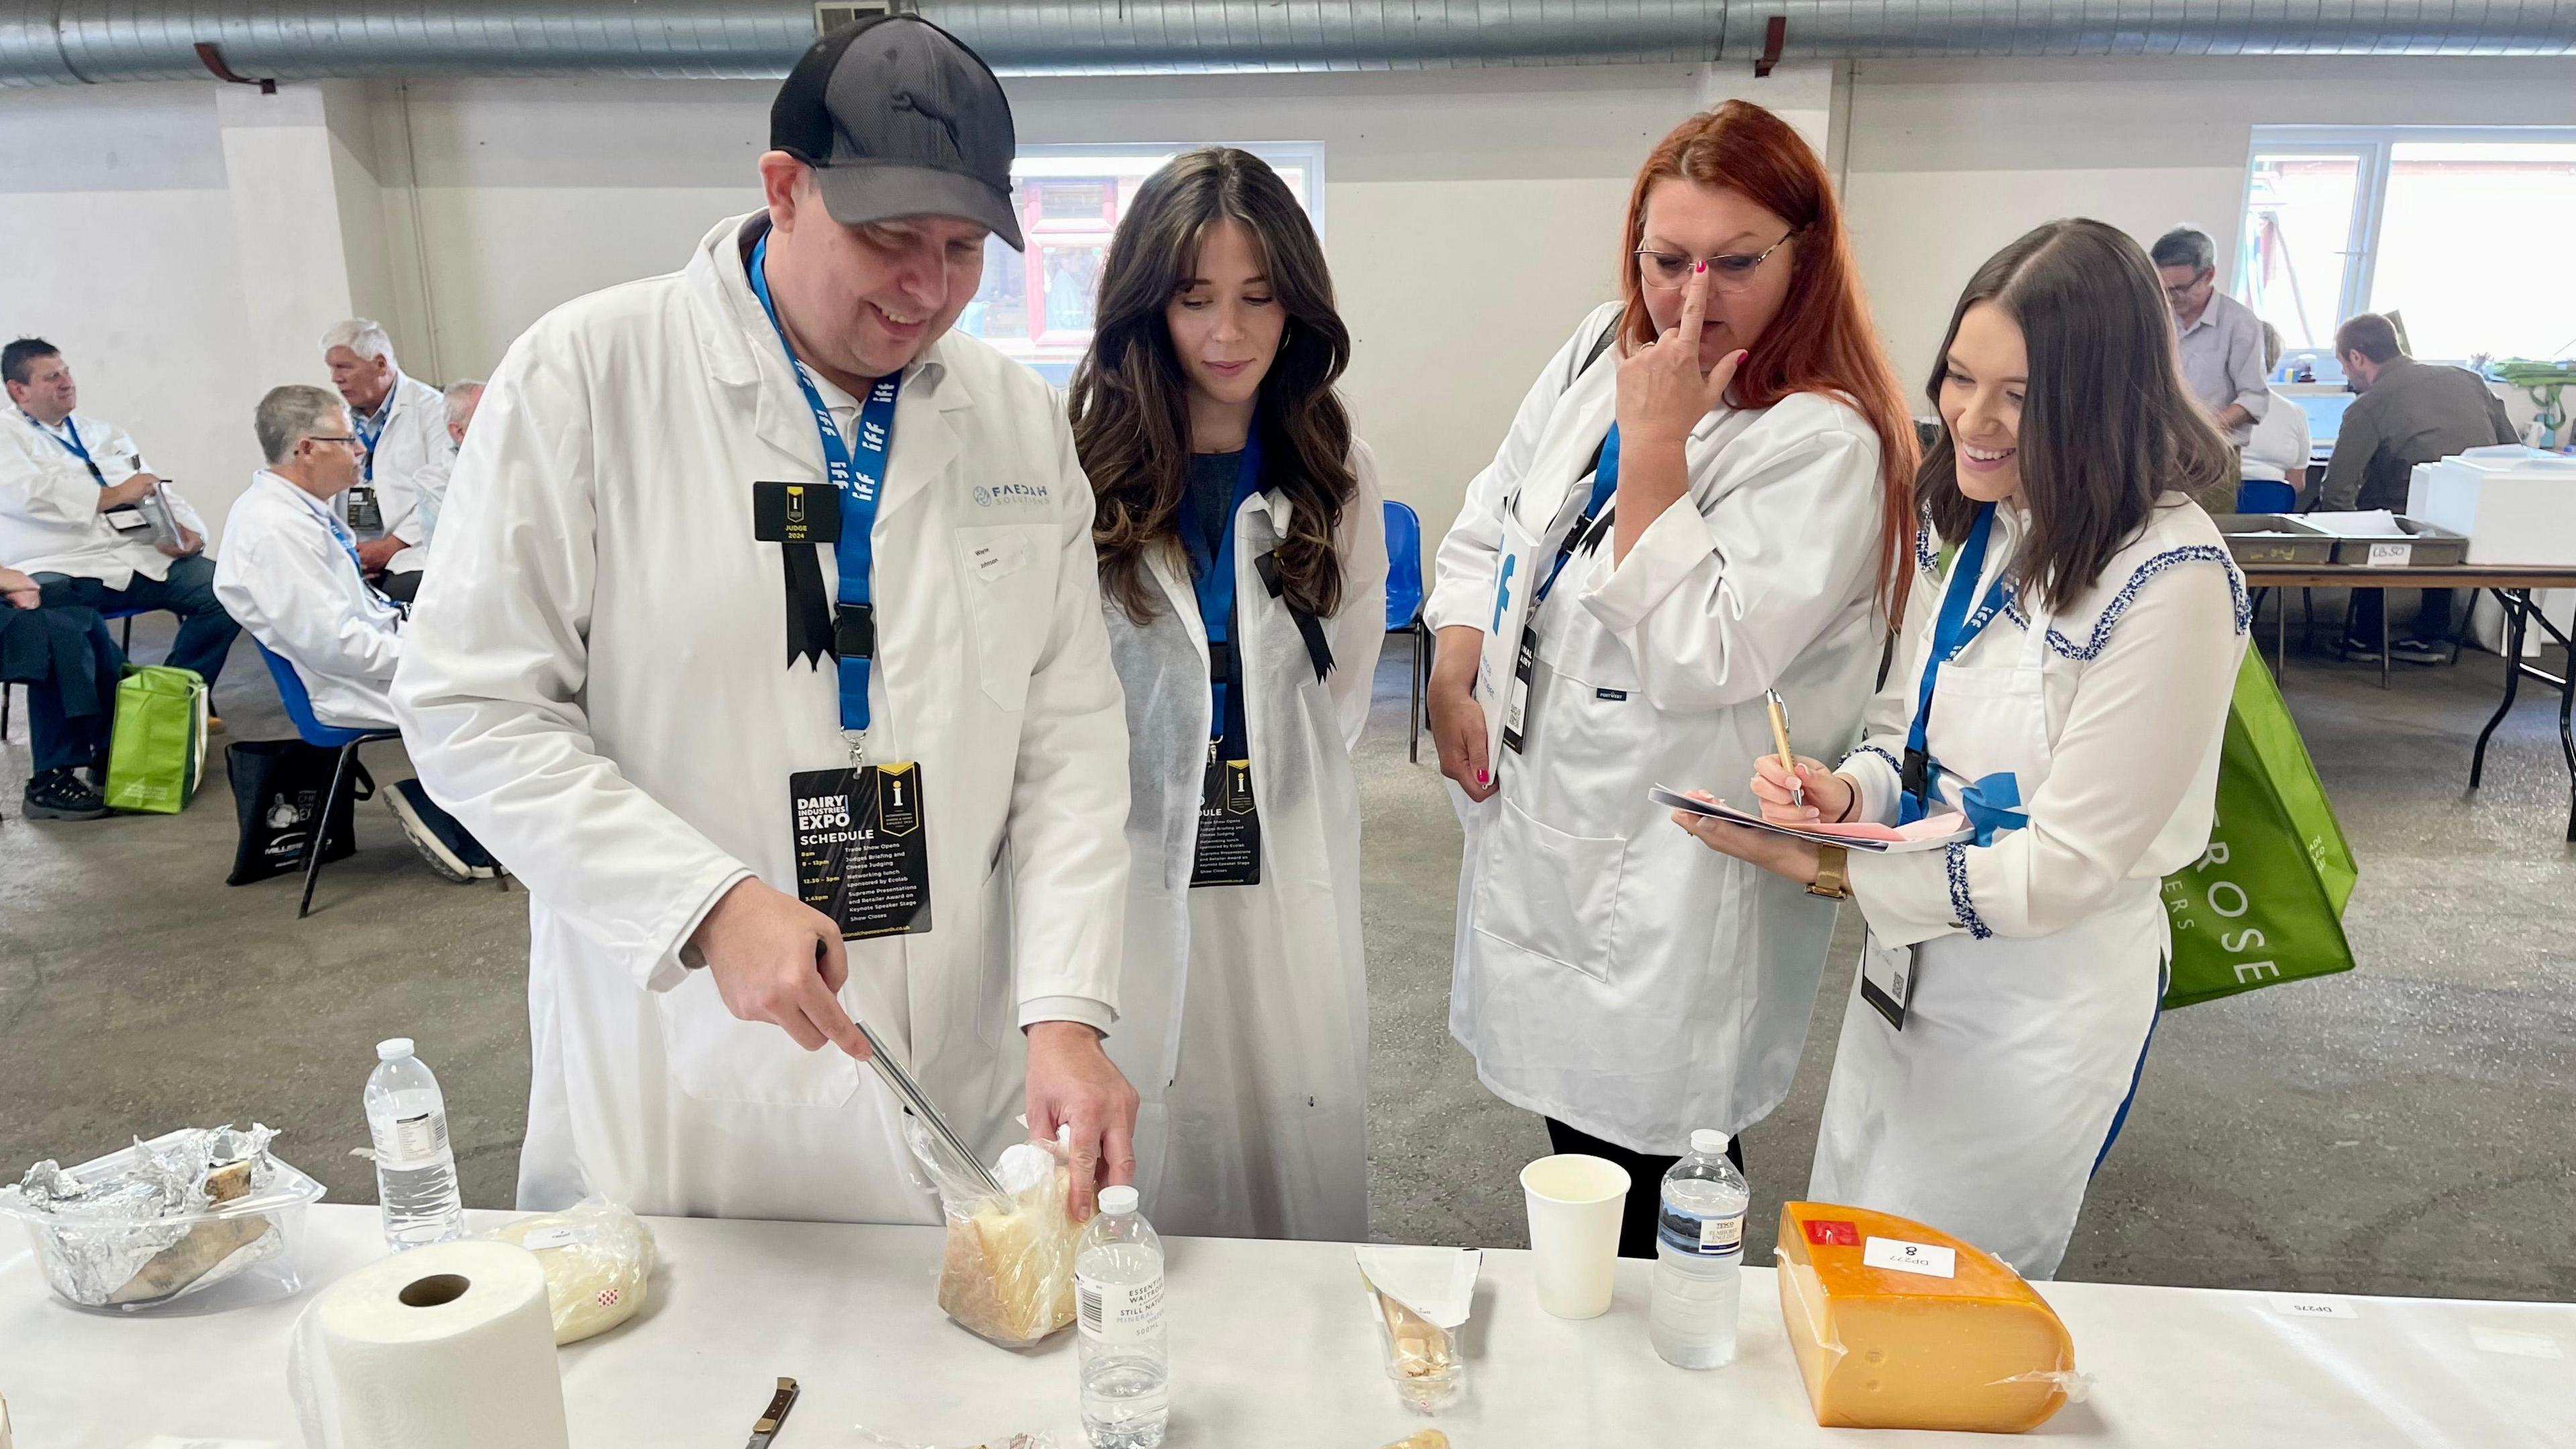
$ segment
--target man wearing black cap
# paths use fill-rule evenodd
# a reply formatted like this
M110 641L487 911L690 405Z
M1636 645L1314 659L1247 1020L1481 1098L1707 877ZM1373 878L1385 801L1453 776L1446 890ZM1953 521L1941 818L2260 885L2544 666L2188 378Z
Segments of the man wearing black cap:
M1128 1180L1136 1097L1098 1045L1113 1023L1126 872L1127 757L1120 689L1109 662L1090 535L1092 502L1059 407L1037 376L950 327L979 284L987 236L1022 245L1010 192L1013 125L1000 85L972 52L917 17L889 17L835 30L804 56L779 92L760 172L767 208L716 226L681 273L616 287L558 308L516 341L485 394L440 520L440 564L420 596L394 694L421 778L530 887L533 1079L519 1203L554 1208L598 1192L647 1213L934 1222L937 1209L907 1172L898 1106L861 1065L863 1022L987 1159L1013 1139L1070 1133L1079 1213L1096 1183Z

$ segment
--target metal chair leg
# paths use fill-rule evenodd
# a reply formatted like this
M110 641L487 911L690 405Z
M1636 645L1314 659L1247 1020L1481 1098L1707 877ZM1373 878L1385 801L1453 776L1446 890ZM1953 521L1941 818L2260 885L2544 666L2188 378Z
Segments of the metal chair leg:
M133 615L126 615L121 622L121 638L120 647L123 652L130 656L131 652L131 636Z
M348 788L351 768L361 741L353 741L340 749L331 784L323 800L320 813L308 838L307 857L302 893L297 914L300 920L307 916L328 842L328 827L342 793Z
M5 742L9 734L11 715L11 702L14 696L15 684L0 680L0 742Z

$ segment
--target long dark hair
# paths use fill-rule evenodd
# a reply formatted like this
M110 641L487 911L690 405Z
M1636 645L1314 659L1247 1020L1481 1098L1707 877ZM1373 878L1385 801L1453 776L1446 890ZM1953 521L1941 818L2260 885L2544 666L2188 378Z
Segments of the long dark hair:
M2174 329L2158 276L2135 240L2115 227L2078 217L2043 224L1999 251L1969 281L1950 320L1925 391L1936 409L1961 320L1976 303L1991 302L2016 321L2026 341L2028 377L2017 442L2022 497L2032 519L2014 566L2022 584L2051 608L2062 607L2093 584L2112 557L2139 532L2164 491L2198 492L2233 476L2233 452L2182 382ZM1945 426L1924 459L1916 489L1940 537L1962 540L1981 506L1958 488L1954 440Z
M1654 337L1637 263L1647 197L1657 183L1669 178L1738 191L1793 227L1786 255L1793 272L1780 311L1750 347L1732 387L1746 408L1766 408L1797 392L1815 392L1838 398L1860 412L1880 438L1883 509L1878 552L1878 601L1889 622L1901 621L1910 574L1907 562L1915 517L1912 492L1918 444L1898 380L1870 321L1831 177L1804 138L1776 114L1751 102L1732 100L1683 122L1657 144L1634 179L1619 260L1625 304L1624 339L1630 350Z
M1339 610L1343 582L1334 537L1357 483L1350 462L1352 428L1334 386L1349 362L1349 334L1335 308L1330 276L1314 229L1283 181L1262 159L1239 149L1210 147L1181 154L1144 183L1114 233L1101 275L1092 346L1072 377L1067 407L1079 459L1096 492L1095 538L1103 591L1141 625L1158 611L1143 560L1151 547L1177 548L1188 483L1187 379L1164 322L1166 306L1195 269L1201 242L1218 220L1232 219L1246 230L1289 321L1276 356L1261 383L1256 418L1264 459L1263 486L1280 489L1292 506L1288 535L1278 545L1281 595L1293 608L1322 618Z

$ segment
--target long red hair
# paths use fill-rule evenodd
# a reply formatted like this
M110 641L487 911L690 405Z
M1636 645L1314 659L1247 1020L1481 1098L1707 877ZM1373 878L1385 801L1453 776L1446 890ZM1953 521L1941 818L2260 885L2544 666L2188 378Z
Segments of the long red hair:
M1747 101L1730 100L1679 125L1655 146L1633 182L1619 264L1625 305L1623 335L1630 348L1653 339L1635 252L1641 244L1646 198L1656 183L1671 177L1743 194L1794 227L1791 281L1780 311L1751 346L1732 386L1736 399L1746 408L1766 408L1797 392L1818 392L1837 397L1861 413L1880 437L1883 501L1877 598L1891 625L1902 618L1916 517L1913 497L1919 447L1898 380L1871 324L1830 177L1805 139L1773 112Z

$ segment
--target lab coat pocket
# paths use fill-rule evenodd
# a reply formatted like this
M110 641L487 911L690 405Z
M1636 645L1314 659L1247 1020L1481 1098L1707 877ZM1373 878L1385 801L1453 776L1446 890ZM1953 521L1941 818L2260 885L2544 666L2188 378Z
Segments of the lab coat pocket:
M1475 929L1503 943L1607 983L1617 948L1618 908L1627 843L1623 838L1574 836L1537 821L1506 797L1492 822L1474 908Z
M835 1046L807 1053L776 1024L738 1019L724 1005L711 972L701 968L667 992L652 993L671 1077L685 1095L701 1101L754 1105L838 1107L857 1090L861 1065Z
M968 599L981 682L988 697L1002 709L1016 712L1024 707L1029 675L1053 627L1057 530L1054 524L963 527L955 529L961 585Z

